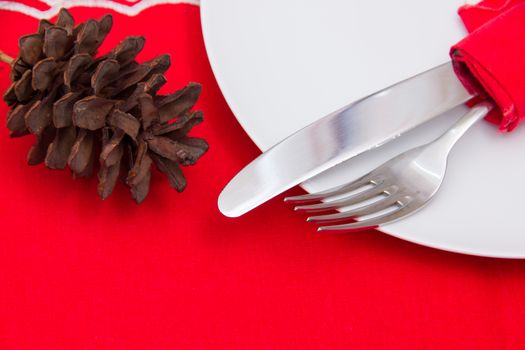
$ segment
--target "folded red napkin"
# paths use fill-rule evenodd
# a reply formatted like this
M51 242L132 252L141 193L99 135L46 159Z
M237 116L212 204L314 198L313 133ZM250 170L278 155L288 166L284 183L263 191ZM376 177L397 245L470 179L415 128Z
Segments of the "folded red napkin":
M483 97L491 98L499 108L493 111L487 119L498 124L501 131L511 131L521 122L525 119L525 46L523 42L525 38L525 0L485 0L475 5L466 5L461 7L458 12L463 22L470 34L451 48L451 55L456 73L467 90Z

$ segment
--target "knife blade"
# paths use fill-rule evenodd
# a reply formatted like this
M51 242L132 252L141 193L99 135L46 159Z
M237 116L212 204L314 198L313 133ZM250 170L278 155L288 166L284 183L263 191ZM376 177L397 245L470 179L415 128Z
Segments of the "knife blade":
M346 106L326 116L293 134L266 151L241 170L227 185L220 194L218 201L219 210L226 216L235 217L242 215L277 195L346 160L391 141L417 126L473 98L464 88L457 78L450 62L448 62L393 85Z

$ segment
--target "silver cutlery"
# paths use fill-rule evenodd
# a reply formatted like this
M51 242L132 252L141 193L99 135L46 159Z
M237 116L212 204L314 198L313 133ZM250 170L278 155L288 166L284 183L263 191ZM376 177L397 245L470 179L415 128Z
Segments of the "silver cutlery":
M232 217L240 216L288 189L307 180L344 161L389 142L406 132L463 103L471 98L453 72L452 65L448 62L380 91L343 108L298 131L262 154L237 174L224 189L219 197L218 204L220 210L224 215Z
M373 228L398 220L412 214L426 205L436 194L442 183L446 172L448 155L456 143L472 125L487 115L492 108L492 104L488 102L482 102L473 107L439 138L425 145L414 148L393 158L361 178L347 184L322 192L285 198L286 202L301 204L294 208L298 211L312 213L341 210L337 213L312 216L306 219L310 222L321 225L318 231L355 231ZM323 203L309 204L304 203L314 201ZM358 220L350 223L340 223L351 220Z

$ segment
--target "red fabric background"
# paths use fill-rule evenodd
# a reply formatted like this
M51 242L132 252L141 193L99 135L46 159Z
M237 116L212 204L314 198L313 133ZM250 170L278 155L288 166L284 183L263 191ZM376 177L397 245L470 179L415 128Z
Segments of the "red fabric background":
M148 37L142 60L164 52L172 53L174 65L168 74L170 91L190 81L203 82L204 90L198 107L205 112L206 121L193 134L208 138L212 148L196 167L186 169L189 186L183 194L174 193L160 174L155 173L150 195L141 206L134 205L123 185L106 202L98 200L95 180L72 180L67 171L53 171L24 164L31 139L9 139L6 128L0 128L0 217L0 349L304 349L525 349L525 262L461 256L414 245L374 231L357 234L319 234L278 198L238 220L222 217L215 206L218 194L231 177L259 153L236 121L222 97L211 72L202 41L198 8L187 5L169 5L146 10L133 19L115 13L115 28L101 52L131 33ZM0 45L9 54L16 55L16 37L35 29L35 19L10 12L0 12L3 30ZM78 20L101 16L106 10L72 9ZM8 68L0 64L0 89L8 87ZM0 114L5 115L7 106L1 103Z

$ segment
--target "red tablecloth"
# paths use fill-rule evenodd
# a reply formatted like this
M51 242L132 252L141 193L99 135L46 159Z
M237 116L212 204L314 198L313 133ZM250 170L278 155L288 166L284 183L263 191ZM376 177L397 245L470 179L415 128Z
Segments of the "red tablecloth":
M133 203L125 186L118 186L113 196L103 203L96 195L96 180L73 180L67 171L51 171L42 166L28 167L24 160L32 139L9 139L6 128L0 128L0 216L0 350L47 349L407 349L525 349L525 262L463 256L422 247L373 231L357 234L320 234L282 202L282 196L240 219L226 219L216 210L217 195L230 178L259 153L238 124L221 95L207 61L200 28L199 8L191 5L164 5L145 10L133 18L114 13L115 27L101 51L105 51L128 34L143 34L148 39L140 60L168 51L175 62L168 74L167 90L177 89L189 81L203 82L203 95L197 107L205 112L206 122L195 129L194 134L209 139L212 148L196 167L186 169L189 186L183 194L174 193L160 174L155 172L150 195L140 207ZM18 36L33 31L38 21L15 12L1 11L1 49L15 56ZM78 20L100 16L108 10L77 8L71 11ZM0 89L8 87L8 67L2 63L0 67ZM5 115L8 107L0 103L0 114Z

